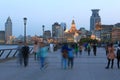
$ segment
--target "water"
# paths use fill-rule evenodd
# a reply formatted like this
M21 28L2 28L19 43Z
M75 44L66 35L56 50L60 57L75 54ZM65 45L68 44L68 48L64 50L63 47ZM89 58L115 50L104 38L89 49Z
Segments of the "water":
M0 45L0 49L10 49L17 48L18 45ZM33 45L29 45L29 47L33 47Z
M0 45L0 49L10 49L17 48L18 45Z

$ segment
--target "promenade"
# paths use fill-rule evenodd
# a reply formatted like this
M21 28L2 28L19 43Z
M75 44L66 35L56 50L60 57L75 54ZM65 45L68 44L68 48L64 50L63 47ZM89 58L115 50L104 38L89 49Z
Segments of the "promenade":
M87 52L85 52L83 51L82 55L78 57L75 57L74 61L74 65L73 69L62 69L61 66L61 55L60 50L57 51L53 53L48 53L48 59L49 63L47 68L46 69L41 71L40 68L39 64L36 60L35 62L33 56L30 57L29 62L29 66L25 68L26 67L22 67L18 66L16 58L15 60L11 60L6 62L0 63L0 80L120 80L120 69L117 68L116 60L115 58L114 65L113 69L105 69L105 68L107 61L105 53L105 50L102 48L98 48L96 57L92 54L94 53L92 51L90 56L88 56Z

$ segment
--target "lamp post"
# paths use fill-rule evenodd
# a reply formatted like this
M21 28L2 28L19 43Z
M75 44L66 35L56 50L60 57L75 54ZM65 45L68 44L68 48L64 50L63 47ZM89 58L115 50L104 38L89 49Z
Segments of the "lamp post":
M26 43L26 28L27 18L25 17L23 18L24 22L24 43Z

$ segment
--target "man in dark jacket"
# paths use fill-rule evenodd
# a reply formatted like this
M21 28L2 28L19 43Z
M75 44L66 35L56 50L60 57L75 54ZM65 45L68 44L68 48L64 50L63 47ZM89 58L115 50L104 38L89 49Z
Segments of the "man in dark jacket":
M29 48L26 42L25 44L22 48L23 57L24 63L25 68L28 64L29 52Z

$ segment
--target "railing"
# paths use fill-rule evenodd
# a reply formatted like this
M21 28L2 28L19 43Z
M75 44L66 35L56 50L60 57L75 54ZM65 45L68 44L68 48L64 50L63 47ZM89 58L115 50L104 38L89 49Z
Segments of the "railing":
M0 61L10 59L11 58L15 58L16 57L18 53L17 48L13 48L11 49L0 49ZM33 51L33 47L30 47L30 55Z

